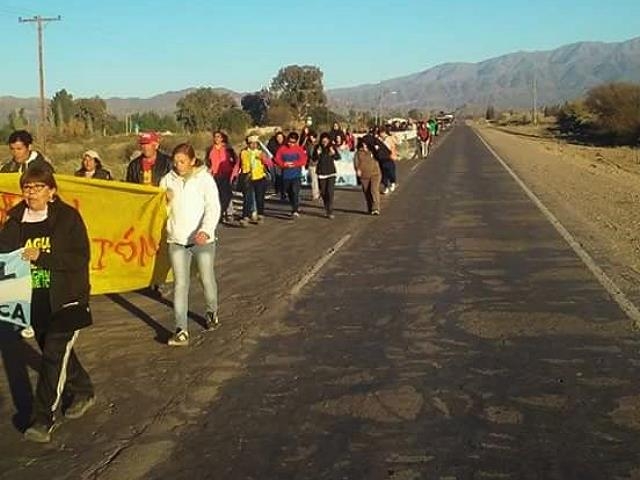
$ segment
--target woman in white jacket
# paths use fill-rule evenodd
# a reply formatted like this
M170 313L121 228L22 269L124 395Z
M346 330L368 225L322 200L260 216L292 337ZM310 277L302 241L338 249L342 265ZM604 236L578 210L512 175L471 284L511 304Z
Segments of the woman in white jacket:
M172 155L174 169L161 179L160 187L167 190L168 210L167 230L170 260L174 276L174 311L176 326L175 334L167 341L169 346L185 346L189 344L188 320L187 316L191 266L191 260L194 256L203 287L206 305L205 328L211 331L219 326L217 312L218 308L217 287L214 268L216 229L220 214L220 205L216 183L211 175L196 157L193 147L189 144L183 143L175 148Z

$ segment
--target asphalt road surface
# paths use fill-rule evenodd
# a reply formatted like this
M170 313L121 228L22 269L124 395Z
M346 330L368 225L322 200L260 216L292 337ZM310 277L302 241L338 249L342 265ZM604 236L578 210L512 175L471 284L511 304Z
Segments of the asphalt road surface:
M298 295L282 322L287 328L260 341L240 374L228 380L205 414L175 435L176 447L149 472L148 478L291 479L597 479L640 478L640 389L637 385L639 340L629 321L569 247L468 127L458 126L428 159L420 164L389 201L381 217L366 224Z

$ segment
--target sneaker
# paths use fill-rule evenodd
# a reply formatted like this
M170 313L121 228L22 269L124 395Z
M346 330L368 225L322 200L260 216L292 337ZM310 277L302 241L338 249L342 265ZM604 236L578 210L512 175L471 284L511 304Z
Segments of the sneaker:
M291 213L291 216L294 218L298 218L300 215L301 214L297 211L295 211Z
M256 222L257 224L261 224L264 223L264 215L258 215Z
M170 346L189 346L189 333L184 330L178 329L174 335L168 340L167 344Z
M394 183L393 182L390 186L390 191L393 192L396 190L397 185Z
M53 425L49 426L42 423L36 422L24 431L24 438L29 441L40 443L46 443L50 442L51 438L51 434L54 429Z
M330 213L327 213L326 217L329 219L333 219L335 218L334 214Z
M380 215L380 211L378 210L373 210L371 213L371 215L375 216L379 216Z
M33 338L35 335L34 329L30 326L27 326L20 331L20 336L21 334L22 338L29 339Z
M251 221L254 223L256 223L258 219L258 215L257 212L253 212L251 216Z
M210 331L217 329L220 325L219 319L217 313L210 312L206 312L205 317L205 330Z
M247 217L243 217L245 218L240 219L239 224L243 227L248 227L249 225L249 218Z
M390 193L390 189L386 187L385 188L382 193L384 195L386 195Z
M77 419L81 417L95 404L96 398L94 395L87 397L82 397L76 400L65 410L64 414L66 418L73 419Z

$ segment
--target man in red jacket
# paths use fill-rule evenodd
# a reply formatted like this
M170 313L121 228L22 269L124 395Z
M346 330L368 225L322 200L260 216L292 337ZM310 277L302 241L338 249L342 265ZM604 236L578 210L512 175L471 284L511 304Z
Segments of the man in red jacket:
M283 146L279 148L275 156L274 161L282 170L283 182L283 190L287 194L292 210L291 215L294 219L299 216L299 194L301 186L302 169L307 163L307 153L305 149L298 144L299 136L297 132L290 132L287 138L287 143Z

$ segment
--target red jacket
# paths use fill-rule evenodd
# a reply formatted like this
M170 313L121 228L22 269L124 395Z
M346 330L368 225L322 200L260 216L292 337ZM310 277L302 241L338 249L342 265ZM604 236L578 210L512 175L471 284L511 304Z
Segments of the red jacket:
M286 179L290 179L301 176L303 167L307 164L307 153L305 149L296 143L295 145L286 144L279 148L274 158L274 161L276 165L283 169L282 176Z

